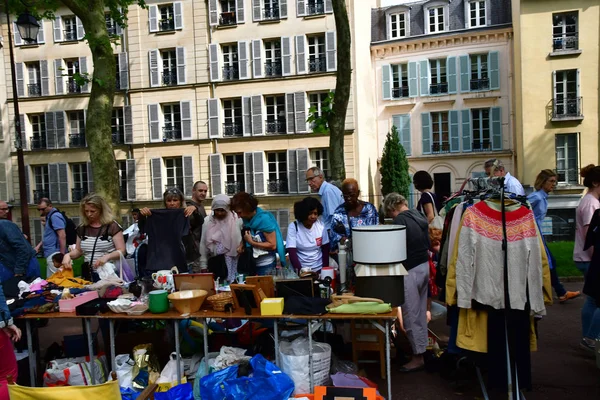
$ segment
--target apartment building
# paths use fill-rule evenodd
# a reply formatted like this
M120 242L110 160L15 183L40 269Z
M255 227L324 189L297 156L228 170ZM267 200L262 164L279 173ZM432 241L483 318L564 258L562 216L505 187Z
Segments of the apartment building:
M194 180L204 180L210 185L210 196L221 193L233 194L241 190L255 193L262 205L276 215L283 229L288 226L292 202L310 193L303 174L308 167L315 165L329 172L328 136L314 133L306 121L311 108L320 113L325 98L334 87L337 64L335 24L330 0L222 0L169 2L149 0L147 9L130 6L127 28L120 27L107 15L107 29L122 38L113 46L117 68L115 101L112 121L113 147L118 164L123 212L133 206L159 206L165 188L177 186L189 197ZM44 20L36 43L23 43L17 32L13 37L17 71L16 75L24 140L28 201L31 215L36 215L33 205L39 197L49 197L70 215L77 215L77 204L94 186L85 137L86 110L91 86L76 80L75 74L93 74L92 60L80 21L66 8L57 10L55 21ZM346 127L345 157L347 176L354 176L357 156L353 95L349 104ZM19 199L16 153L10 139L10 133L1 144L10 146L11 156L6 165L6 199ZM14 116L10 103L14 95L7 81L7 102L2 102L3 132L9 132L8 120ZM39 223L31 221L35 237L41 233ZM4 69L8 68L8 49L4 47Z
M599 108L598 96L600 47L600 33L597 25L600 20L600 3L593 0L569 1L544 1L522 0L512 2L515 34L515 81L517 154L518 170L524 183L532 184L540 170L546 168L555 169L558 174L559 182L554 194L549 197L550 211L568 220L574 221L574 211L584 190L578 171L587 164L599 164L598 138Z
M492 156L503 160L509 171L513 170L515 142L513 136L512 28L511 23L510 0L437 0L410 2L372 9L372 22L371 57L376 78L375 94L378 136L378 155L381 156L387 133L395 126L408 156L411 174L419 170L427 170L434 179L434 190L438 195L445 196L458 189L466 178L482 176L484 172L483 163Z

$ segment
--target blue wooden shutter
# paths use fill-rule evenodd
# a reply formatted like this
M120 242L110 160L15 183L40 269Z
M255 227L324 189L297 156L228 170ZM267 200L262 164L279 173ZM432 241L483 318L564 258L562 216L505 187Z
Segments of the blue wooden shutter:
M417 66L417 62L409 62L408 65L408 73L409 93L409 97L413 98L418 96L418 79Z
M492 150L502 150L502 128L501 111L501 107L492 107L491 110L492 144Z
M450 152L460 152L460 144L459 121L459 112L456 110L449 111L450 147Z
M456 57L452 56L447 58L447 69L448 89L448 93L453 94L457 93L457 72Z
M500 88L499 65L499 51L490 51L488 57L488 62L490 81L490 90L497 90Z
M471 113L470 109L461 109L462 135L462 152L468 152L472 151L472 136L470 118L471 120Z
M382 94L383 100L390 100L391 98L391 67L389 64L386 64L382 65Z
M422 123L422 154L431 154L431 117L430 113L421 113Z
M420 61L420 92L421 96L428 96L429 94L429 61L427 60L424 60Z
M460 69L460 91L464 93L470 91L470 82L469 63L469 59L468 55L463 55L459 57Z

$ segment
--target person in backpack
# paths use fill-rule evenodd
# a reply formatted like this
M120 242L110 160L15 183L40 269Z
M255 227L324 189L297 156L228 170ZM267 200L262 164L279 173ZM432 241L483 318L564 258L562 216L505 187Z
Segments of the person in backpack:
M67 222L64 216L58 209L54 208L50 199L46 198L41 198L38 202L37 208L41 216L46 216L46 225L43 232L43 255L46 259L46 276L48 277L58 271L53 267L52 256L57 253L65 254L67 250L67 239L66 230Z

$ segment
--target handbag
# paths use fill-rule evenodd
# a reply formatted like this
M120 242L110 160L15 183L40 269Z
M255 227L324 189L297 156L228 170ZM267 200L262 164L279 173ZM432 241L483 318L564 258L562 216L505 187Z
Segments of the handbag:
M434 210L434 219L429 223L429 227L440 230L443 230L444 222L444 218L439 215L436 204L435 199L431 193L429 192L425 192L428 193L432 200L432 206Z

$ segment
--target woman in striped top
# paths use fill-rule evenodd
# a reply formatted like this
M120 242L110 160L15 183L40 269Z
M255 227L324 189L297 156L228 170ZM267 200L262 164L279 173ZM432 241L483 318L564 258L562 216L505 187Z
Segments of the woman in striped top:
M80 204L80 212L83 222L77 229L77 240L75 249L66 254L63 260L63 265L71 269L71 260L83 256L85 262L82 268L82 278L95 281L100 280L94 269L108 262L116 263L125 252L125 244L121 226L114 219L110 207L100 195L90 194L83 199Z

